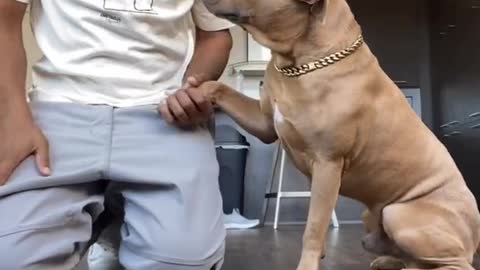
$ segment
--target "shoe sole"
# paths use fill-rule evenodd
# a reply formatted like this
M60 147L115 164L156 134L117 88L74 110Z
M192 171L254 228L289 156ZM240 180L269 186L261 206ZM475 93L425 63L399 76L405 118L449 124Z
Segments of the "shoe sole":
M259 225L259 223L255 223L257 224L225 224L225 228L228 229L248 229L253 228Z

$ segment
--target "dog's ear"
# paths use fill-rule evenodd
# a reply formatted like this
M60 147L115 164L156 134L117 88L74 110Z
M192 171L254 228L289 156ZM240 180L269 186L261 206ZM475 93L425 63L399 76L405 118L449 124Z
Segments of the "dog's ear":
M325 23L326 19L327 9L329 6L329 4L330 0L299 0L299 1L307 4L310 5L310 12L313 14L317 14L322 22L323 23Z
M321 9L325 9L327 7L329 0L297 0L299 1L308 4L310 6L311 10L315 9L319 10L318 9L317 7L321 7Z

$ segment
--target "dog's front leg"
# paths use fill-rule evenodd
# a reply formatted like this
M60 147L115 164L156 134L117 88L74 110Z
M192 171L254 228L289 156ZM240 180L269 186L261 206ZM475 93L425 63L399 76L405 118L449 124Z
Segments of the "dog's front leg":
M249 133L260 139L265 143L272 143L276 141L278 137L274 127L273 118L273 114L270 101L266 91L261 91L261 101L253 99L237 91L222 83L214 81L210 81L203 84L199 87L201 92L209 99L217 105L226 113L238 124Z
M318 270L320 266L328 228L330 223L330 218L337 201L338 196L341 183L341 178L343 166L343 160L331 160L325 159L320 161L316 161L313 166L311 194L310 205L307 224L304 235L303 244L303 248L300 262L297 270Z

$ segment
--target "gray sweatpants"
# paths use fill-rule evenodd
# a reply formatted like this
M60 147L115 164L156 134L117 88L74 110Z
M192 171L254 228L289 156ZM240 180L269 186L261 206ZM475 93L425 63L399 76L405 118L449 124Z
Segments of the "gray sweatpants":
M91 226L104 209L105 186L123 196L124 202L124 221L121 231L120 262L128 270L209 270L223 260L225 232L223 223L222 204L218 183L218 167L212 137L207 129L199 129L195 131L182 131L166 124L157 113L154 105L130 108L114 108L107 106L32 102L31 106L35 120L49 140L53 174L49 177L41 177L37 171L33 158L28 158L16 170L5 186L0 186L0 269L17 270L71 270L85 253L93 233Z

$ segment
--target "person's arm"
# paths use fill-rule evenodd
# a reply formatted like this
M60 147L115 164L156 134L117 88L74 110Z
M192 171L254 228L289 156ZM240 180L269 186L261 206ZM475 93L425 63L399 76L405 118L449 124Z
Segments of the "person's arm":
M22 34L22 21L26 9L26 5L12 0L0 1L0 60L0 86L0 108L5 108L6 105L14 102L24 110L26 109L27 105L25 98L26 61L26 57L23 45Z
M198 79L196 80L203 81L218 80L222 74L227 64L233 43L231 34L229 30L211 31L204 31L197 27L196 36L196 43L194 55L185 75L185 80L190 77L194 77Z
M32 154L35 154L38 167L42 174L46 175L50 174L48 152L48 145L47 141L40 130L35 126L26 98L25 88L26 70L27 62L23 44L22 31L22 23L26 8L25 4L17 2L13 0L1 0L0 5L0 116L0 185L4 184L10 176L14 169L27 157Z
M163 117L170 123L186 128L200 124L208 120L213 110L211 104L193 87L198 87L202 82L212 80L217 80L222 74L227 64L232 46L232 38L229 30L211 31L204 31L197 28L196 43L194 55L185 75L184 86L176 94L169 97L166 103L161 105L159 109Z

